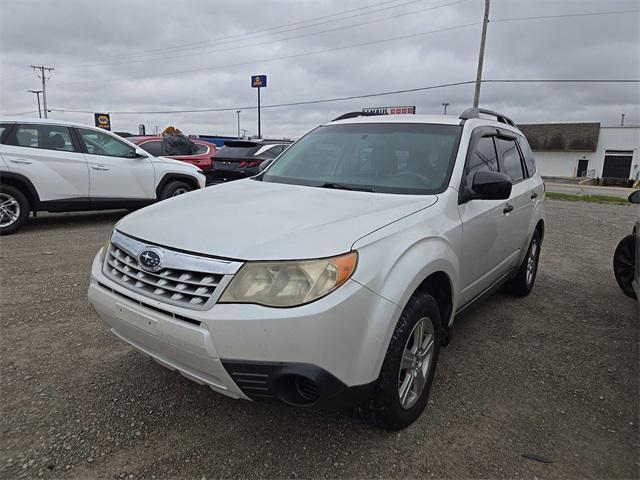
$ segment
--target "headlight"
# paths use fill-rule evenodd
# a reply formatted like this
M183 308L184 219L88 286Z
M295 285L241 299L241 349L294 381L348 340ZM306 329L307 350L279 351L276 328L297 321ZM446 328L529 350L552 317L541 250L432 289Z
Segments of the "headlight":
M358 257L357 252L352 252L340 256L316 260L265 262L249 262L242 266L225 290L218 303L252 303L275 307L290 307L302 305L318 299L330 293L348 280L352 275L355 269Z
M101 263L104 264L105 257L107 252L109 248L111 237L111 233L110 233L100 252L100 255Z

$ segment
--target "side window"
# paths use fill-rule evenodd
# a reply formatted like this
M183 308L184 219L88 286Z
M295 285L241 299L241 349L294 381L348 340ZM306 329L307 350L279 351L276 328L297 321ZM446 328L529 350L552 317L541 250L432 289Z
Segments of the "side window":
M524 175L521 156L514 139L496 138L498 149L500 150L502 159L502 164L504 168L504 173L508 175L514 183L518 182L524 178Z
M0 141L4 142L5 133L8 132L9 128L10 128L11 124L7 124L3 123L4 124L0 124Z
M153 156L162 156L162 141L158 140L157 141L148 141L143 143L138 146Z
M530 177L534 175L536 168L533 153L529 144L525 137L519 138L519 142L524 158L527 171Z
M206 145L195 143L195 150L193 154L194 155L200 155L208 153L209 147L206 146Z
M108 134L93 130L77 128L79 135L86 148L88 154L97 155L126 158L135 158L135 149L112 136Z
M473 176L476 172L482 170L495 171L499 171L498 160L493 137L480 137L467 168L467 181L469 186L472 182Z
M276 145L264 151L261 155L262 156L269 158L274 158L278 156L285 149L280 145Z
M51 125L22 124L18 126L15 132L15 145L25 147L72 152L75 151L72 141L69 129L63 126Z

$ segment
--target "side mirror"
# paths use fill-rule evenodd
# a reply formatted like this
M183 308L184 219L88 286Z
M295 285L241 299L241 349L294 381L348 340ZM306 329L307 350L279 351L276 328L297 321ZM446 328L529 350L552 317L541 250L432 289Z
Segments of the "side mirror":
M147 158L151 155L140 147L136 147L135 152L135 156L138 158Z
M273 159L267 159L269 160L264 160L259 164L258 169L258 170L260 173L264 171L273 161Z
M640 202L640 190L636 190L629 195L628 199L630 203L639 204Z
M476 172L473 178L471 190L469 193L469 199L502 200L509 198L512 190L512 183L510 178L506 175L502 173L491 171L481 170Z

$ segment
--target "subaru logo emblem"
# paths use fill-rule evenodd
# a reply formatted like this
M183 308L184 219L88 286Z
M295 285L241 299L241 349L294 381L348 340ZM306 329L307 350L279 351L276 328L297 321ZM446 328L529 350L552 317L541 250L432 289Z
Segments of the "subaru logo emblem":
M158 249L146 249L139 254L138 257L139 262L143 269L149 271L156 271L161 269L162 254Z

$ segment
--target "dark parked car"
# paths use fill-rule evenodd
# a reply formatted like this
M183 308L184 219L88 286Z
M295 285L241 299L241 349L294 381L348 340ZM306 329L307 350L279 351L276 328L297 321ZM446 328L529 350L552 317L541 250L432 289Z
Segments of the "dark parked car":
M162 137L156 136L133 136L126 139L139 146L153 156L167 156L170 158L190 163L198 167L204 171L208 169L212 163L213 157L217 153L217 148L214 144L195 138L190 138L191 142L196 143L197 149L193 155L165 155L164 153Z
M270 161L274 159L284 151L293 142L282 140L227 140L222 148L219 149L208 171L205 170L208 180L214 183L229 181L256 175L259 171L259 165L265 161Z

